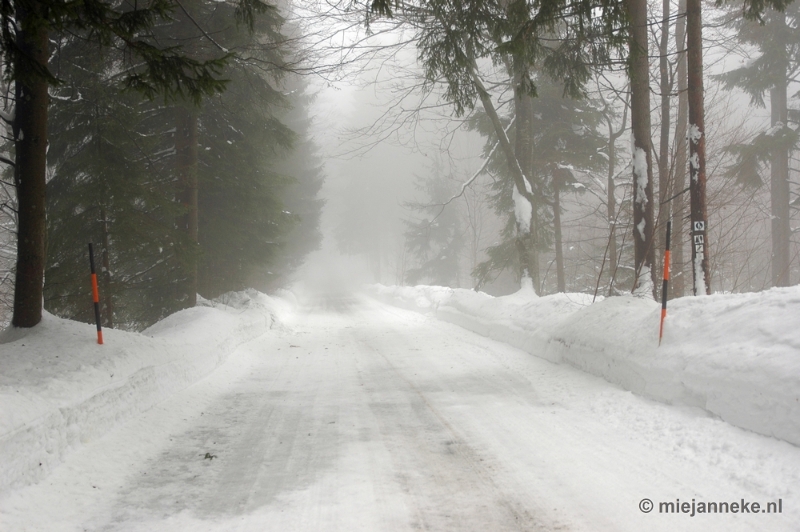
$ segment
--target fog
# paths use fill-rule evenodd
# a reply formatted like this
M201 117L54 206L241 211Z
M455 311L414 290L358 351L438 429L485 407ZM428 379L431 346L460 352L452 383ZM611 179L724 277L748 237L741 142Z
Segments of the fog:
M798 530L800 519L800 329L800 214L800 2L703 3L698 0L571 2L564 0L337 0L90 2L22 0L3 3L0 90L0 522L3 530L100 530L551 531Z
M575 56L552 44L581 29L567 24L528 56L515 50L521 22L496 5L464 5L464 13L445 10L430 18L411 9L387 16L382 3L296 1L260 15L250 32L228 24L235 13L198 4L196 14L207 17L207 29L188 11L152 33L165 53L199 65L194 78L150 77L122 46L97 55L97 45L67 31L54 33L55 48L46 65L60 80L49 87L48 142L29 170L43 189L38 207L17 196L16 148L13 82L4 83L6 138L0 228L0 322L9 323L15 299L26 298L33 325L45 311L91 322L83 283L87 240L97 244L108 325L137 330L195 302L250 287L269 292L301 282L308 287L349 289L366 284L428 284L475 289L498 295L514 292L527 277L537 293L582 292L596 297L630 293L636 287L659 299L667 221L673 223L671 297L684 297L707 285L710 292L757 291L798 282L800 247L797 237L797 108L790 47L784 50L787 67L765 85L764 69L775 68L769 41L774 28L740 20L736 11L707 8L703 39L704 131L688 123L687 55L677 35L685 30L678 3L648 6L647 109L632 106L628 47L600 33L580 42L594 43ZM33 213L38 233L19 238L18 212ZM794 6L783 16L769 11L769 24L794 24ZM697 154L686 141L688 132L705 143L701 166ZM689 171L702 166L705 186L694 186ZM649 152L650 162L634 169L634 151ZM688 222L702 222L703 234L695 234ZM16 278L30 284L15 291Z
M423 76L417 49L410 47L350 66L335 83L324 83L315 88L315 136L326 164L326 181L321 193L326 202L321 224L324 237L321 249L310 256L298 278L317 283L328 274L331 286L355 287L363 283L404 284L430 283L484 290L499 295L517 290L521 273L518 258L507 257L504 264L491 263L490 248L509 240L500 233L508 222L500 207L492 206L490 198L499 194L502 162L485 162L492 142L483 131L467 130L467 120L482 113L481 103L460 118L442 96L446 82L411 89ZM565 147L576 139L557 139L556 150L580 152L593 149L606 162L598 164L573 153L560 157L545 153L546 145L534 147L534 160L539 156L571 170L571 183L560 193L560 236L553 234L553 188L546 173L542 179L545 197L540 205L535 291L545 294L563 290L608 295L630 291L633 283L630 128L621 120L627 100L625 73L619 69L606 71L585 86L588 105L574 110L578 121L567 127L593 129L596 139L587 138L584 146ZM769 111L758 105L741 89L726 87L720 76L749 64L759 53L755 46L730 47L732 31L719 25L707 29L705 57L708 196L711 250L712 291L727 292L759 290L771 286L769 192L767 187L747 187L729 177L737 159L730 146L747 144L769 124ZM675 196L684 200L680 217L688 217L689 194L676 189L677 93L673 93L670 106L668 179L659 178L658 153L654 154L655 201L673 200L655 206L656 273L660 272L666 219L676 205ZM413 239L412 226L434 232L443 214L453 211L455 231L474 236L461 243L449 275L430 273L430 261L438 252L446 260L440 235L429 234L426 249ZM692 293L690 237L684 225L684 233L673 238L673 278L678 281L671 298ZM514 117L513 98L501 68L484 64L484 75L498 84L494 97L502 115ZM558 81L536 73L543 109L574 106L567 97L559 102ZM651 97L652 141L656 152L662 135L657 93ZM575 118L546 116L538 109L533 127L541 133ZM387 46L408 35L378 28L373 44ZM623 131L615 143L617 161L608 169L608 129ZM615 182L616 214L608 214L609 171ZM791 277L796 278L798 242L791 238ZM440 181L439 198L425 190L425 178ZM342 42L358 42L363 28L343 32ZM462 196L440 208L439 204L455 195L479 171ZM650 61L654 84L658 83L657 56ZM758 169L763 182L769 167L763 159ZM592 112L601 114L595 121L579 117ZM480 228L476 230L473 214L480 210ZM609 224L616 225L612 243L609 237ZM427 108L414 114L414 105ZM711 11L711 19L722 13Z
M376 73L369 62L340 82L312 88L315 98L312 108L314 122L313 134L325 164L325 182L319 195L326 200L320 223L323 237L320 249L310 255L296 277L301 286L326 291L356 290L366 283L404 284L402 265L408 221L418 220L421 216L407 204L429 201L419 191L418 180L431 173L436 166L444 166L452 181L467 180L467 173L481 165L481 141L478 135L464 130L451 132L452 124L441 129L442 118L434 115L424 116L405 125L398 124L406 117L387 115L387 108L397 104L397 84L391 80L391 70ZM401 54L404 68L415 68L413 55ZM412 93L402 102L408 106L419 94ZM442 143L447 142L447 151L442 151ZM378 136L387 138L376 142Z

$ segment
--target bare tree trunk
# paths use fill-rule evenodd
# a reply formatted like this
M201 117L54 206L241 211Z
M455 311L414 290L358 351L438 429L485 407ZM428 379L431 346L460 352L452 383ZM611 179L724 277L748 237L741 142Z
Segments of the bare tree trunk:
M685 235L685 196L683 192L686 187L687 154L688 112L686 41L686 0L680 0L679 9L679 15L676 22L677 66L678 106L676 121L675 139L676 151L674 169L674 189L677 196L672 200L673 224L673 240L671 254L672 258L671 277L672 297L682 297L685 293L684 257Z
M108 225L107 214L104 208L101 208L102 248L102 259L104 287L104 301L106 321L106 327L113 328L114 324L113 316L114 312L112 282L112 277L111 273L109 252L110 240Z
M710 268L709 263L706 194L705 147L704 107L701 0L687 0L687 59L688 81L689 147L689 161L692 233L692 262L694 277L694 295L710 294Z
M653 288L654 238L653 180L651 146L651 130L650 111L647 18L647 0L626 0L626 6L631 18L630 41L631 119L634 146L633 161L633 224L636 279L634 283L634 291L647 282Z
M517 160L515 153L507 136L494 106L488 93L479 77L478 78L476 67L473 65L470 73L477 90L481 102L492 124L498 138L498 142L501 149L506 158L510 171L518 192L522 195L532 199L531 194L527 190L525 183L526 179L523 173L521 166Z
M557 169L553 174L554 208L553 206L554 218L554 232L557 278L557 291L562 293L566 292L564 264L562 244L561 220L560 215L560 188L562 180L560 175L561 171Z
M514 182L517 193L522 197L519 201L526 200L531 206L532 213L530 223L526 226L521 221L517 222L517 236L515 243L522 267L528 271L532 278L539 277L538 261L536 256L535 243L536 228L534 224L536 203L533 193L528 191L527 178L504 129L491 99L477 73L477 67L473 63L470 73L482 104L493 126L498 139L499 145L505 157ZM515 88L515 101L517 96ZM533 286L538 288L538 283Z
M186 214L180 227L185 230L189 239L193 243L198 243L198 197L197 164L198 153L197 148L197 131L198 121L196 112L183 106L176 106L176 126L175 139L176 161L176 172L178 177L179 197L186 210ZM186 307L195 307L198 284L198 272L196 255L191 253L191 262L187 270L187 279L185 288L187 298Z
M660 229L671 216L671 204L667 201L674 193L673 181L670 177L669 167L671 118L670 107L672 84L670 77L668 61L668 52L671 4L670 0L662 0L662 16L659 49L659 66L661 101L661 120L659 146L659 158L658 163L659 179L658 194L659 200L655 231L656 251L663 250L665 244L663 234ZM657 279L662 277L662 265L657 259L654 263L655 268L654 277Z
M615 277L618 267L617 260L618 252L616 238L616 226L618 221L618 217L616 201L615 179L616 157L616 142L626 129L627 115L628 107L625 101L626 105L624 109L620 127L615 133L610 116L606 116L608 128L608 143L607 147L609 159L608 163L607 186L607 219L609 227L608 255L609 261L609 269L610 279L607 293L608 297L614 294L614 283Z
M533 114L532 99L524 83L526 78L524 74L525 67L521 60L515 58L514 91L515 113L515 157L523 172L524 177L533 189L531 179L533 167ZM535 288L539 291L540 283L539 256L536 236L537 234L537 204L535 196L526 199L531 203L531 213L530 222L526 231L520 231L517 237L524 254L520 258L522 269L526 271L530 277Z
M103 285L102 291L104 302L105 326L109 328L113 328L113 315L114 311L113 300L112 280L110 264L110 240L108 215L105 207L101 205L99 208L99 219L102 245L101 246L101 262L102 266L101 277ZM103 134L101 128L102 121L99 106L95 103L94 110L94 118L95 124L94 141L95 153L99 160L102 155L103 148L102 143ZM104 182L102 194L104 198L109 196L108 186Z
M612 295L614 275L617 270L617 257L616 224L617 220L616 211L616 205L614 173L614 168L616 156L615 143L615 139L610 134L609 143L609 167L607 183L607 218L609 226L609 241L608 245L609 265L610 280L609 284L608 295ZM609 122L609 131L611 134L611 128Z
M791 235L790 220L789 154L788 148L774 149L771 158L771 178L770 183L771 203L772 275L773 286L790 286L790 239ZM775 85L770 92L771 123L773 127L781 124L786 128L788 123L787 98L787 61L785 53L786 45L779 46L782 53L781 64L777 69L781 77L775 80ZM786 33L785 13L771 12L770 23L779 42L783 44L781 37Z
M13 127L16 156L14 174L17 195L18 215L17 242L17 262L12 324L17 327L33 327L41 321L42 313L44 273L46 258L46 163L48 108L48 81L25 69L21 61L17 59L16 68L18 73L27 74L28 79L16 82L16 111ZM24 56L46 69L48 59L48 36L45 26L29 23L43 16L44 6L36 1L29 3L15 2L17 30L16 42Z

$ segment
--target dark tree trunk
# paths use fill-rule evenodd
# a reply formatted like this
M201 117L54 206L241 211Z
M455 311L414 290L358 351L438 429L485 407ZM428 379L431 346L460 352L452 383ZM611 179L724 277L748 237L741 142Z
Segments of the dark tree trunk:
M650 286L655 287L653 280L654 244L653 175L652 168L649 73L648 56L648 36L647 5L646 0L626 0L626 5L631 19L630 54L631 102L631 121L634 145L633 194L633 225L636 280L634 284L634 290L644 283L649 281L643 275L648 275Z
M682 297L685 293L685 260L684 255L685 237L685 194L687 166L688 101L687 86L686 29L686 0L681 0L679 6L679 16L676 21L677 67L678 107L676 120L675 141L676 151L674 169L674 186L675 194L679 194L672 200L673 226L673 238L671 254L671 284L673 297Z
M670 14L671 4L670 0L662 0L662 16L659 49L659 63L661 111L661 125L660 130L658 170L659 174L658 193L659 200L656 224L656 250L660 252L664 247L664 233L660 230L671 217L671 203L667 201L674 193L673 181L670 177L669 167L671 118L670 107L672 84L670 77L668 61L668 50L670 23ZM654 277L657 279L662 277L662 264L657 259L654 263L655 271Z
M560 214L560 188L562 181L559 169L553 172L553 182L554 204L553 208L554 216L554 232L557 280L557 291L562 293L566 292L565 281L565 276L562 243L561 221Z
M104 301L106 322L105 326L109 328L113 328L114 324L113 316L114 312L113 297L112 278L110 266L110 251L109 253L110 239L106 209L101 209L102 239L102 260L104 287Z
M610 280L607 295L612 295L613 291L614 281L617 269L617 257L616 226L617 220L614 172L616 161L616 149L615 144L617 137L613 134L610 119L608 123L609 129L609 139L608 146L609 164L607 180L607 218L609 226L609 241L608 246L609 268ZM621 130L626 126L623 122Z
M487 91L477 73L477 67L474 63L470 70L470 74L477 90L481 102L492 124L498 139L498 144L506 159L516 189L520 196L530 203L532 210L535 209L536 203L533 194L528 191L526 184L527 178L504 129L491 99ZM536 232L534 223L535 217L531 215L531 222L526 230L522 223L517 222L517 236L515 243L520 259L521 267L527 270L532 279L539 277L538 264L536 253L535 236ZM515 89L515 100L517 95Z
M627 101L620 127L615 133L613 130L613 125L610 117L606 117L608 128L608 154L609 158L607 180L607 219L609 226L609 237L607 254L609 259L609 269L610 279L607 293L608 297L614 294L614 282L618 267L618 252L616 238L616 227L619 216L617 210L615 191L616 146L616 142L626 129L627 115Z
M510 63L513 80L515 123L515 150L514 155L524 177L531 190L537 190L533 182L534 137L533 132L533 105L530 91L529 62L521 53L511 57ZM540 288L539 249L537 238L538 232L538 221L537 217L538 201L535 194L523 194L523 198L531 204L531 217L528 227L518 227L518 247L523 250L520 259L521 275L527 272L532 281L533 286L537 292ZM530 21L530 12L527 3L523 0L513 0L506 5L506 12L510 19L515 21L520 27Z
M12 324L17 327L33 327L41 321L42 313L44 272L46 259L46 165L48 102L48 81L25 70L19 59L16 64L17 71L27 75L24 81L17 81L15 89L16 103L16 113L13 125L16 158L14 176L17 193L18 214L16 275ZM23 54L46 69L48 59L48 37L46 29L38 24L32 26L29 22L44 16L45 7L37 2L15 6L18 26L17 44Z
M179 197L181 202L186 210L186 214L182 219L180 226L186 233L191 243L198 244L198 188L197 173L198 143L197 134L198 120L196 112L183 106L177 106L176 111L176 130L175 134L176 172L178 177ZM190 256L190 263L186 270L187 279L185 284L186 306L191 307L195 306L198 286L198 270L196 253L192 252Z
M789 156L788 148L778 148L773 151L771 158L771 177L770 182L771 202L772 280L773 286L790 286L790 240L791 236L790 219ZM782 124L785 128L788 123L787 98L787 70L786 45L777 47L782 53L776 69L775 85L770 92L771 126ZM773 12L770 23L780 43L786 31L786 22L784 13Z
M694 276L694 295L710 294L710 276L708 231L706 197L704 104L703 73L701 0L687 0L687 53L689 140L689 160L692 244L692 265Z
M533 156L533 114L532 99L525 84L525 66L521 59L514 59L514 80L515 124L515 148L514 155L524 175L524 179L532 186ZM539 256L536 236L537 232L537 204L535 196L531 195L527 200L531 205L531 217L529 226L523 231L518 231L519 248L524 251L520 258L521 267L531 278L534 288L538 291L540 287Z

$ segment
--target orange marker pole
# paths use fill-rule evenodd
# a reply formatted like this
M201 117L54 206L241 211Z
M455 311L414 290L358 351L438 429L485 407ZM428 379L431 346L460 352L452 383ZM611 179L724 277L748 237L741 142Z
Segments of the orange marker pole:
M92 243L88 243L90 263L92 288L93 299L97 330L97 344L103 344L99 303L99 293L93 253L93 247Z
M662 305L659 335L659 344L660 346L663 335L663 329L667 311L667 299L669 278L670 266L670 248L671 226L671 221L668 221L666 231L665 249L663 273L662 298Z

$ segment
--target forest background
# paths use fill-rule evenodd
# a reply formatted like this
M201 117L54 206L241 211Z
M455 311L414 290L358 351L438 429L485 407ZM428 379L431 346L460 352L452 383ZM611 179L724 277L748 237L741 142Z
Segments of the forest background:
M470 287L499 294L514 291L525 276L539 294L565 291L612 295L633 290L657 298L666 221L674 224L671 298L691 294L696 287L695 234L690 230L689 193L696 123L689 120L685 2L611 3L444 2L296 3L278 8L261 5L248 20L240 4L183 1L140 34L167 50L178 49L195 64L196 84L137 85L134 51L118 35L103 42L88 24L54 27L48 37L49 142L46 170L47 225L43 293L44 308L61 316L91 322L85 242L97 243L105 325L138 330L195 301L250 286L269 291L288 284L306 258L309 268L337 252L357 257L373 281ZM796 5L735 4L703 6L704 128L700 132L705 144L707 289L717 292L753 291L798 282L796 149L798 126L795 96L798 42ZM11 318L18 251L15 240L19 219L15 151L24 139L15 128L17 85L25 82L7 61L4 105L5 135L0 285L5 323ZM634 80L646 88L649 101L635 113ZM321 244L323 230L329 238L322 254L307 255ZM634 74L634 61L643 59L647 75Z

